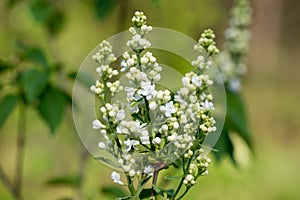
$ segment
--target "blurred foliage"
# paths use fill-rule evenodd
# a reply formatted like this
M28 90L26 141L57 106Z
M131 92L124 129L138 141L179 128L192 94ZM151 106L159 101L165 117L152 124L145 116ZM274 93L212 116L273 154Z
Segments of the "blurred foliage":
M226 89L226 116L224 126L222 132L218 141L214 148L219 151L214 152L215 156L219 160L227 155L229 155L232 161L237 164L235 159L234 150L234 145L233 140L230 136L231 132L237 133L245 142L249 147L249 148L253 150L252 137L249 130L246 109L244 103L242 99L241 94L236 93Z
M0 113L1 118L0 122L3 122L9 115L13 109L17 105L16 102L23 105L32 107L40 113L41 117L49 127L52 133L54 133L59 123L61 122L66 106L71 104L71 98L70 94L63 90L53 79L59 72L56 67L56 65L50 64L42 50L34 46L25 45L19 41L17 51L12 60L8 60L1 63L7 63L1 66L3 79L1 79L5 92L2 92L1 112ZM1 126L4 123L0 123Z

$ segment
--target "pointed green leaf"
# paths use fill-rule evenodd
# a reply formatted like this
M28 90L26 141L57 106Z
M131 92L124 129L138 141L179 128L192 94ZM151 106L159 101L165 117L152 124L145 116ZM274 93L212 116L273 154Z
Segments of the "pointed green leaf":
M62 11L54 4L50 1L46 0L33 0L30 6L31 12L36 21L40 23L45 26L50 33L54 35L55 34L59 32L62 27L62 25L64 21L64 15Z
M23 55L23 59L31 61L36 63L45 68L49 68L46 56L44 54L41 49L34 47L33 47L31 48L26 49Z
M46 87L47 83L49 79L49 75L47 72L38 70L36 69L28 69L21 77L21 86L22 86L24 90L25 96L28 102L31 103L36 100L41 95L43 91Z
M39 111L42 117L45 121L49 127L52 133L54 133L59 124L62 120L65 110L66 106L68 102L68 98L65 94L64 92L59 89L52 87L48 87L46 92L41 96L40 100L40 104L38 108Z
M166 180L177 180L183 177L181 176L172 176L168 175L163 178Z
M231 129L236 132L243 138L250 148L252 148L251 139L251 135L248 126L248 122L246 116L245 107L242 99L240 95L239 94L228 91L227 90L226 96L227 94L227 115L229 123L230 129Z
M70 72L68 75L68 77L74 80L78 80L81 83L89 88L91 85L95 84L94 82L94 78L90 76L87 74L81 72L81 73L74 72Z
M111 166L116 167L120 167L115 164L117 163L115 163L111 160L107 158L103 157L99 156L101 157L97 157L94 159L99 160Z
M149 199L149 198L152 194L152 189L150 188L146 188L142 190L139 197L141 198L139 199Z
M95 5L96 13L98 18L101 19L107 16L115 6L116 4L116 0L95 0Z
M10 69L12 69L12 65L9 63L1 59L0 60L0 74L9 70Z
M111 197L115 198L119 197L119 199L124 199L128 198L126 192L120 188L121 187L110 185L112 186L105 186L101 188L101 192Z
M12 111L16 105L18 101L18 96L14 95L7 95L1 100L0 105L0 127L4 124L9 115Z
M225 125L219 138L219 139L216 144L214 148L218 150L219 151L213 151L214 154L218 162L219 161L220 161L222 157L226 156L224 155L229 155L233 162L235 163L234 152L234 147L232 142L229 136L229 132L226 126L226 122L225 121Z
M46 185L51 186L67 186L71 187L76 188L80 185L80 178L77 176L73 176L69 175L71 176L60 176L52 178L47 181L46 180Z

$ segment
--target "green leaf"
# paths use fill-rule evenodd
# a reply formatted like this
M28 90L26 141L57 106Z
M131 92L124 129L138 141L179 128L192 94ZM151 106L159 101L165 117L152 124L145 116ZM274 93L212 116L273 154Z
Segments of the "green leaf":
M163 178L166 180L177 180L183 177L181 176L172 176L168 175Z
M52 14L49 18L46 24L48 31L53 35L57 34L62 28L63 27L64 19L65 17L63 12L57 8L55 8Z
M21 87L23 87L26 99L29 103L31 103L37 99L42 93L46 87L47 84L49 79L49 75L48 72L35 69L28 69L21 77Z
M175 191L172 189L168 190L166 190L164 191L167 196L168 197L172 197L173 196Z
M13 65L1 59L0 60L0 74L5 72L13 68L12 66Z
M152 185L153 190L157 193L155 194L158 194L162 196L164 196L164 190L159 187L156 185Z
M119 187L117 186L105 186L101 188L101 192L111 197L115 198L119 197L119 199L124 199L128 198L126 192Z
M215 148L219 151L213 151L214 154L218 162L219 161L226 155L229 155L233 162L236 163L235 161L234 154L234 147L232 142L229 136L229 132L227 128L226 122L225 121L225 125L219 138L219 139L214 148Z
M76 188L80 186L80 182L81 182L79 177L77 176L73 176L69 175L71 176L60 176L49 179L46 183L46 185L51 186L67 186L71 187Z
M23 54L22 57L24 60L28 60L36 63L45 68L49 68L48 63L46 57L42 51L42 50L36 47L29 47L25 49Z
M131 200L135 199L135 198L131 196L127 196L125 197L117 197L116 200Z
M32 14L36 21L44 25L48 30L51 34L55 34L59 32L62 27L62 26L64 19L64 15L62 11L54 4L48 0L34 0L33 2L32 0L30 7Z
M139 199L144 199L149 198L152 194L152 189L150 188L146 188L142 190L139 197L141 198Z
M113 161L104 157L97 157L94 159L99 160L109 165L114 167L118 167Z
M227 115L230 129L231 129L236 132L243 138L250 148L252 148L251 135L248 126L248 122L246 116L245 107L242 99L240 95L239 94L228 91L227 92Z
M4 124L10 113L11 113L18 102L18 96L14 95L7 95L1 100L0 105L0 127Z
M13 8L17 3L21 2L21 0L6 0L6 6L9 8Z
M95 5L96 13L98 18L101 19L105 18L111 11L115 6L117 1L115 0L95 0Z
M83 73L72 72L68 73L68 77L74 80L78 80L81 83L89 88L91 85L95 84L93 80L95 80L92 77L87 74Z
M65 93L65 92L53 87L48 87L46 92L40 97L40 104L38 108L40 114L49 127L52 133L54 133L56 129L62 120L65 110L66 106L68 102L68 98Z

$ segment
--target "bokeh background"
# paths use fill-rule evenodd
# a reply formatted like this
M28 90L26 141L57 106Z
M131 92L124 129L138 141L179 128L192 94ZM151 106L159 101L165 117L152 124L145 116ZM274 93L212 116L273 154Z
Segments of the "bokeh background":
M299 106L300 98L300 36L300 2L295 0L251 0L254 12L253 16L251 48L248 58L249 69L243 84L243 94L247 107L249 121L254 140L254 153L250 152L246 145L238 138L234 138L236 150L235 155L239 164L237 168L229 158L225 158L219 163L213 162L209 176L200 179L199 183L192 190L186 199L201 199L248 200L257 199L280 200L291 200L300 199L300 155L300 110ZM33 17L30 7L31 1L8 1L16 4L8 7L7 1L1 0L0 5L0 55L2 59L9 58L14 54L17 41L22 40L29 44L41 47L50 61L60 60L65 72L76 71L87 54L103 40L129 27L132 14L136 10L143 10L148 17L150 25L168 28L179 31L197 40L202 30L209 27L216 31L219 46L222 46L223 32L226 27L232 1L228 0L160 0L152 1L116 0L106 7L99 7L100 0L89 0L85 1L73 0L49 1L62 11L63 17L54 22L54 29L61 27L58 32L52 33ZM54 135L40 118L36 111L29 109L24 166L24 199L37 200L72 199L79 196L83 199L111 199L101 194L101 187L110 183L110 169L96 161L85 152L74 127L71 109L68 109L63 121ZM18 110L16 108L0 131L0 164L12 179L13 178L16 149L17 121ZM48 180L58 176L83 178L82 184L62 184L47 184ZM73 84L58 75L54 80L71 93ZM0 182L0 200L14 199Z

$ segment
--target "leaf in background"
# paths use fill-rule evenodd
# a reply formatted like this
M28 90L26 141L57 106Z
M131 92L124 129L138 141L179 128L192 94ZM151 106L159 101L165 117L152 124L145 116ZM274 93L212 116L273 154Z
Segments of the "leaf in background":
M78 80L81 83L89 88L90 88L91 85L95 84L93 80L94 80L93 77L89 76L89 75L84 73L70 72L69 74L68 72L68 77L74 80Z
M66 107L68 103L68 98L65 93L65 92L53 87L48 87L46 92L40 97L40 104L38 108L39 112L49 127L52 133L54 133L56 129L62 120L65 110Z
M118 167L113 161L104 157L97 157L94 159L99 160L109 165L114 167Z
M163 178L166 180L177 180L183 177L181 176L172 176L168 175Z
M41 95L45 88L47 84L49 79L49 75L48 72L35 69L28 69L21 77L21 87L23 87L25 94L25 96L28 102L31 103L36 100Z
M100 19L105 18L111 11L117 3L117 1L115 0L95 0L95 6L94 6L96 10L97 17Z
M122 197L127 198L126 196L129 195L119 187L117 186L105 186L101 188L101 192L111 197L115 198L119 197L119 199L120 199L124 198Z
M61 9L55 8L48 20L46 24L48 31L53 35L57 34L62 28L63 27L64 19L64 13L60 10Z
M18 102L18 96L14 95L7 95L1 100L0 105L0 127L4 124L7 118L12 111L14 107L15 107Z
M54 4L48 0L35 0L31 2L30 8L33 15L36 21L44 25L48 30L51 34L55 34L59 32L62 27L62 26L64 19L64 15L62 11Z
M149 198L152 194L152 189L150 188L146 188L142 190L139 197L141 198L139 199L144 199Z
M42 51L42 50L36 47L25 47L23 54L21 55L22 57L22 59L34 62L45 68L49 68L48 63L46 57Z
M234 156L234 147L232 142L229 136L229 132L226 126L227 126L225 121L225 125L220 136L218 141L214 147L214 148L218 150L217 152L213 151L214 154L218 162L219 161L226 155L229 155L233 162L236 163Z
M46 185L51 186L66 186L76 188L80 185L80 178L77 176L73 176L69 175L71 176L60 176L49 179L46 183Z
M6 6L8 6L8 8L12 8L18 3L22 1L20 0L6 0Z
M0 60L0 74L9 70L10 68L11 70L13 66L9 63L1 59Z
M233 93L229 91L228 90L226 94L227 96L227 115L229 123L230 129L231 129L239 134L243 140L247 143L251 150L252 148L251 135L248 126L248 124L246 116L244 103L239 94Z
M152 187L156 193L162 196L163 196L163 190L156 185L152 185Z

